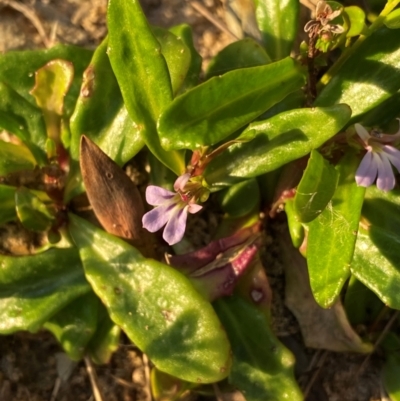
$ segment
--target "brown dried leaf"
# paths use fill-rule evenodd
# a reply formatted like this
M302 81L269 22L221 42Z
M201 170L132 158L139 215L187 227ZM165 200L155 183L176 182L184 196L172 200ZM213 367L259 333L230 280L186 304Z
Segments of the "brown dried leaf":
M138 190L135 185L121 168L111 159L93 142L88 138L83 135L81 139L80 164L83 179L89 200L96 216L105 230L110 233L123 238L127 240L140 250L145 256L154 257L154 241L152 235L142 227L142 217L145 211L142 199Z

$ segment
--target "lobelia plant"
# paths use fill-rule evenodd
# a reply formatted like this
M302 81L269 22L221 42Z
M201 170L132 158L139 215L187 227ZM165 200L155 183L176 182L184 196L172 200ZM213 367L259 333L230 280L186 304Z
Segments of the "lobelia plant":
M376 324L383 308L400 309L399 191L392 165L400 172L399 130L394 134L400 113L400 23L399 0L388 0L379 15L367 17L361 8L330 1L319 1L314 18L298 30L299 10L298 1L258 0L251 20L259 26L244 31L254 34L229 45L212 59L203 78L200 57L193 45L190 26L180 25L168 30L150 26L136 0L110 0L108 8L108 36L94 52L61 44L49 50L12 52L0 56L0 127L4 130L0 142L0 225L15 223L35 234L41 244L28 255L0 254L0 334L22 331L51 330L71 359L78 360L87 355L97 363L106 363L117 346L121 330L149 357L153 365L152 387L155 399L179 399L184 390L203 391L204 385L224 380L242 392L246 400L302 400L302 392L294 377L294 357L277 338L271 329L271 291L262 262L266 244L262 233L281 209L286 213L289 229L276 232L286 276L286 303L297 318L307 347L370 353L383 328ZM213 201L224 214L210 244L194 250L185 234L187 221ZM398 320L380 347L385 354L383 383L392 400L399 399L395 376L400 369ZM151 173L144 197L122 168L132 159L145 162ZM315 335L308 312L326 322L326 341ZM362 340L350 324L369 327ZM166 396L169 382L179 383L175 394ZM307 40L292 52L298 34ZM341 334L331 338L329 331Z

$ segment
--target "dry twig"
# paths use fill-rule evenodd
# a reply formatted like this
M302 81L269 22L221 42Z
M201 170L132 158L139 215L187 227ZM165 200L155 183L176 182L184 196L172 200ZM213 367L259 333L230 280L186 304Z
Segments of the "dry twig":
M24 15L24 17L28 19L36 29L42 41L46 48L52 47L52 41L48 37L41 21L34 10L29 6L13 0L0 0L0 3L10 7Z
M215 26L223 32L230 36L231 39L235 41L239 39L232 33L224 23L214 16L211 13L208 9L198 2L197 1L188 2L190 3L191 7L193 8L207 19Z
M97 375L90 357L86 356L84 357L87 373L88 373L91 384L92 389L94 398L95 401L103 401L103 398L97 383L98 379L97 380Z

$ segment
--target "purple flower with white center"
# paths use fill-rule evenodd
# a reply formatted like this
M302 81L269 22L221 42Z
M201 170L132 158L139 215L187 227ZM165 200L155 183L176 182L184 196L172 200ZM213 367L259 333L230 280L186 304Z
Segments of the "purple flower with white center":
M166 242L170 245L178 243L183 237L186 227L187 213L196 213L203 207L195 203L196 199L193 195L192 197L189 192L185 192L185 187L191 177L190 174L183 174L176 179L174 186L176 192L172 192L161 187L151 185L146 188L146 201L151 205L156 207L144 215L142 219L143 227L152 232L156 232L164 226L163 237Z
M400 130L394 135L381 134L373 131L371 135L361 124L355 124L356 131L362 142L367 152L363 158L356 173L356 178L357 185L367 187L373 184L377 177L377 187L381 190L388 191L394 188L395 184L395 178L391 164L400 172L400 151L394 147L386 144L399 140Z

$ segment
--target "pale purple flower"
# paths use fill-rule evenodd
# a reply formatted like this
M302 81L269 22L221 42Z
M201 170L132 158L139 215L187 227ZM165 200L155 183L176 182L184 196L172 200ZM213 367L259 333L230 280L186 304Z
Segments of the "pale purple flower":
M377 186L380 190L388 191L394 188L396 182L392 167L393 164L400 173L400 151L394 147L387 144L399 139L400 131L394 135L379 134L371 135L361 124L355 124L355 128L357 133L361 139L367 152L363 158L356 173L356 178L357 185L367 187L373 184L376 178Z
M195 203L195 199L183 191L190 178L190 174L183 174L176 179L174 186L176 192L172 192L161 187L151 185L146 188L146 201L151 205L156 207L144 215L142 219L143 227L152 232L156 232L165 225L163 236L164 240L170 245L178 243L183 237L186 227L187 213L196 213L203 207Z

